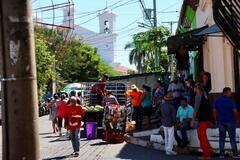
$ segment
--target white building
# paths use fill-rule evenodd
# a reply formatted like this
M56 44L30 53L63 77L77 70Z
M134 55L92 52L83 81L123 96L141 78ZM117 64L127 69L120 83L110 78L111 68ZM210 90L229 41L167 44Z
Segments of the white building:
M114 57L118 54L116 52L117 48L116 43L117 35L115 31L116 31L116 15L111 9L107 8L101 12L97 15L99 19L99 33L92 31L88 29L75 24L74 21L74 8L72 7L70 8L68 7L63 9L64 16L63 25L68 26L72 28L74 28L72 35L73 36L78 39L83 41L85 43L91 45L95 48L97 48L98 52L101 56L104 61L109 64L111 65L116 62L115 61Z

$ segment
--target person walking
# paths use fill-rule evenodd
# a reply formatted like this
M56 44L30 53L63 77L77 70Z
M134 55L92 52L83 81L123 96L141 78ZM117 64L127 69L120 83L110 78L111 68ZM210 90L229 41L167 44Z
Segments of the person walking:
M77 98L73 96L72 96L70 100L70 103L67 108L66 111L65 116L66 114L66 119L68 119L68 123L67 127L70 131L70 136L72 144L73 149L74 151L72 155L75 157L77 157L79 156L80 144L80 135L81 121L85 114L83 109L82 108L78 103L77 105Z
M204 90L203 85L198 83L198 84L195 85L195 89L196 95L195 99L194 112L191 123L191 126L192 128L196 119L198 120L198 124L197 129L198 137L200 144L200 146L203 152L203 156L198 158L200 160L207 160L211 159L212 153L213 153L212 148L209 142L206 131L207 131L207 128L211 126L210 125L212 118L212 108L211 108L209 100Z
M187 103L187 98L183 97L181 99L181 106L178 108L177 113L177 122L176 129L174 135L175 133L175 139L177 142L179 147L186 147L189 143L187 134L187 130L189 130L191 129L190 124L193 114L194 111L192 106ZM179 129L181 133L181 137L178 135L177 130L178 129Z
M77 98L77 104L81 105L81 101L80 97L77 97L76 92L77 91L73 90L69 93L69 98L67 102L67 104L70 104L72 102L70 101L72 96L76 98Z
M174 106L173 105L173 97L171 92L164 97L164 100L160 108L161 114L161 121L164 128L165 147L166 156L167 155L175 155L178 154L171 149L173 149L174 135L174 128L176 121L176 111Z
M56 94L54 94L54 96L52 100L50 100L47 106L48 109L50 110L49 115L49 120L52 121L52 125L53 133L56 133L58 130L56 126L57 124L56 112L57 106L58 105L60 100L59 101L59 96Z
M132 118L135 122L136 120L136 128L137 130L141 130L142 129L142 125L143 113L141 103L141 97L143 93L142 91L138 89L138 88L134 83L131 87L131 90L128 90L125 94L126 96L130 96L131 98L132 105L133 107L133 111Z
M61 99L57 107L57 113L56 111L57 119L59 134L59 136L62 136L63 118L65 117L65 111L67 103L66 100L66 96L65 94L61 94Z
M147 117L147 121L148 129L150 129L152 127L151 124L152 107L152 102L151 87L150 87L146 85L142 85L143 91L143 93L141 97L141 104L143 108L143 112L146 117Z
M226 86L223 90L223 95L221 96L215 101L214 106L214 111L213 109L215 123L218 125L219 129L219 142L220 154L220 158L224 159L225 157L224 149L225 143L226 133L227 131L230 139L230 143L232 148L233 156L234 159L237 158L239 159L237 146L236 141L236 122L238 115L237 106L233 100L231 99L232 91L231 93L231 88L227 87Z

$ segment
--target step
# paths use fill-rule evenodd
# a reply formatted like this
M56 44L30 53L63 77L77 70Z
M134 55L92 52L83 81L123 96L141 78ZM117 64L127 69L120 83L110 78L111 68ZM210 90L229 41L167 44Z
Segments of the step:
M211 145L213 149L219 150L219 138L218 129L208 129L207 132L208 138ZM188 137L190 142L189 147L199 148L200 147L197 134L197 130L196 129L192 129L192 130L187 131ZM154 134L151 134L150 139L151 142L159 143L163 144L164 142L163 138L160 134L156 133L152 133ZM237 145L239 149L240 147L240 128L238 128L237 131L237 137L236 135ZM231 146L229 142L229 138L228 135L227 135L225 143L225 149L231 149ZM177 145L176 141L175 140L174 145ZM180 133L179 134L180 136Z
M155 133L158 133L159 132L159 128L154 129L148 130L136 132L133 133L133 137L142 137L149 136Z

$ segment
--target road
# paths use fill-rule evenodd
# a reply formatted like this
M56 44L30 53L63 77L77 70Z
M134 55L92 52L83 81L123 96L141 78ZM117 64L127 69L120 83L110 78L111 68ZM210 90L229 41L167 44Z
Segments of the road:
M187 155L167 156L162 152L154 150L148 149L138 146L126 143L118 144L108 144L104 142L100 139L97 139L89 141L84 138L81 138L81 142L80 155L78 158L74 158L69 155L72 153L72 147L70 141L63 137L60 138L57 134L53 134L51 128L51 123L48 119L48 115L43 117L39 118L40 140L40 153L41 159L48 160L65 159L94 160L150 160L192 160L196 159L196 156Z

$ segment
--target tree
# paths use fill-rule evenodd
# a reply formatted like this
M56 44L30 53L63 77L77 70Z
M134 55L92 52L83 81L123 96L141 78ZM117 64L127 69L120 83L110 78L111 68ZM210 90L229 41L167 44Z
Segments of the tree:
M74 39L73 40L72 38L71 43L63 56L61 61L58 66L61 77L62 77L69 82L91 81L98 79L99 76L104 73L107 73L112 76L117 74L109 65L102 61L100 55L97 54L96 50L92 47Z
M168 28L161 26L157 27L149 30L145 32L141 32L134 35L133 36L133 41L129 43L125 46L125 49L131 49L130 53L129 54L129 60L130 64L135 64L137 68L138 72L143 73L141 72L162 71L166 71L168 66L167 67L168 59L166 49L164 49L167 45L167 39L170 34L170 32ZM153 54L156 53L158 54Z
M35 40L36 56L37 70L37 74L39 97L40 98L46 90L50 83L53 78L57 81L57 88L61 88L63 84L68 83L86 81L90 81L97 80L102 73L107 73L112 77L120 74L107 64L108 63L103 62L99 54L97 54L97 50L93 48L93 47L73 38L74 39L66 39L64 30L50 29L46 27L35 26ZM56 71L53 70L53 63L56 67Z
M51 53L47 44L47 43L44 38L44 35L39 32L35 32L35 48L36 60L37 78L38 92L38 96L40 99L45 91L46 91L49 81L50 80L53 78L54 74L52 68L54 61L54 57Z

